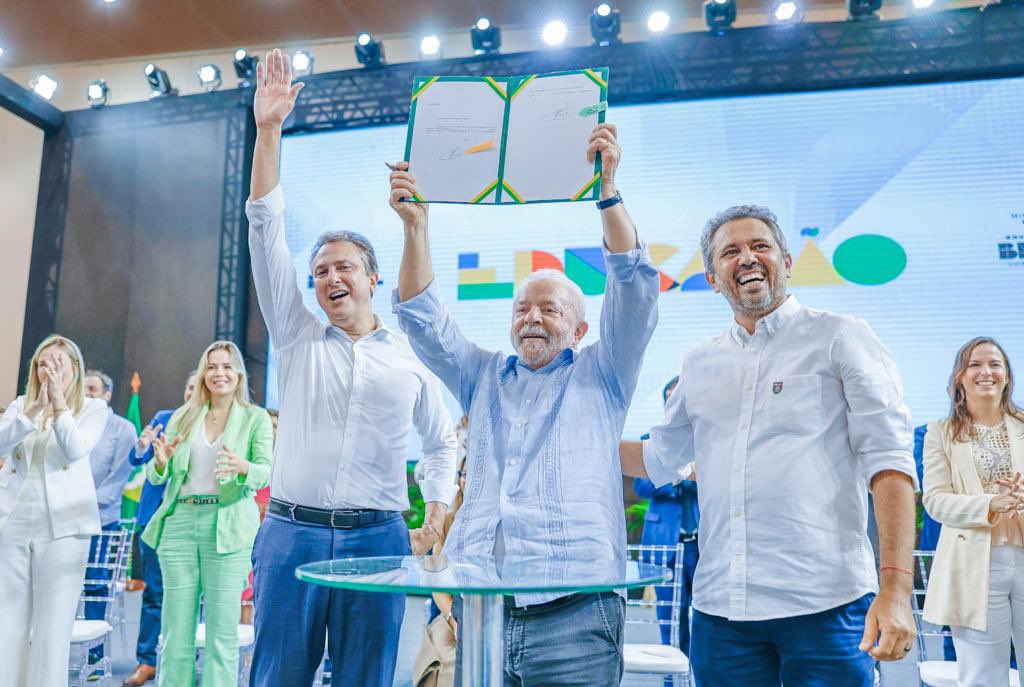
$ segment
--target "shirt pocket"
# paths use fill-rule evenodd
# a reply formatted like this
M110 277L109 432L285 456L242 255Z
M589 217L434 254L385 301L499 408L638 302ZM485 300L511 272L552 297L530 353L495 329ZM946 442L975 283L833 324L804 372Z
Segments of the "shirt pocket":
M819 432L822 424L822 378L818 375L794 375L768 381L764 431L769 434L784 434L807 435Z

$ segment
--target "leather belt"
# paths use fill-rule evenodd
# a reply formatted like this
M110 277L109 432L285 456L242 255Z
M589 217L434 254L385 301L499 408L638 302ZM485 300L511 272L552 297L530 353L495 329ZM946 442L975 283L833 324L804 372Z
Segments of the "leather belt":
M337 529L350 529L368 526L384 522L400 514L396 511L388 511L369 509L341 509L335 510L307 507L271 498L268 507L269 512L287 518L292 521L330 527Z
M190 495L177 498L177 503L182 503L192 505L200 505L219 504L219 495Z

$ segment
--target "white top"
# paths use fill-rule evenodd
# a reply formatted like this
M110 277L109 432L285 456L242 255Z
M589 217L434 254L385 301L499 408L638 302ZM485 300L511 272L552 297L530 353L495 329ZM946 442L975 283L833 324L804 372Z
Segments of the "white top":
M451 503L456 492L455 475L456 442L452 422L444 404L439 382L416 357L404 335L386 328L378 318L376 330L354 342L342 329L325 323L304 306L285 239L283 195L279 186L259 200L247 202L251 267L261 309L279 365L280 418L271 479L271 497L318 508L367 508L402 511L409 508L406 471L410 437L414 424L423 442L423 479L418 483L426 501Z
M916 480L909 412L903 402L902 383L890 354L867 325L858 318L802 308L791 295L783 305L757 323L753 336L735 324L722 334L695 347L684 357L679 384L666 406L664 423L652 429L644 448L645 468L656 485L675 481L689 462L695 459L701 515L699 528L700 558L693 586L693 607L707 614L747 621L797 616L834 608L878 589L873 551L866 532L868 487L873 476L883 470L898 470Z
M217 495L220 491L220 485L215 475L218 454L221 449L223 433L211 441L207 440L204 426L200 425L195 428L190 444L190 450L188 472L179 492L179 496L201 495Z

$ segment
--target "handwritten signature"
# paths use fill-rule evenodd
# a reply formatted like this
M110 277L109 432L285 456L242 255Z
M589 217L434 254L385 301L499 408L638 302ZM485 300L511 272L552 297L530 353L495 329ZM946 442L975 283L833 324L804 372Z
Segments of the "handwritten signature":
M442 161L445 161L457 159L463 157L461 150L458 148L454 148L444 152L440 155L438 159Z
M550 113L544 115L537 121L546 122L560 121L566 119L569 115L569 107L567 102L563 107Z

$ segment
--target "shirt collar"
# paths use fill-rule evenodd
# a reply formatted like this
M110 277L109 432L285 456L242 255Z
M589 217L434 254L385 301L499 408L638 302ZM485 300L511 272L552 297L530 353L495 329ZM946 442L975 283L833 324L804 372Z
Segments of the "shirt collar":
M375 327L372 331L360 338L360 340L369 339L379 337L392 337L395 333L384 324L383 320L375 313L373 314ZM341 328L328 322L326 326L328 331L332 331L346 341L354 343L351 337Z
M754 335L749 334L741 324L734 323L732 330L735 339L740 343L745 343L749 341L761 331L765 332L768 337L773 336L802 308L794 295L789 294L784 302L772 312L756 322Z
M554 357L551 362L541 368L534 370L520 360L516 354L508 356L503 371L504 376L509 373L518 365L526 369L539 374L546 374L561 366L574 362L576 354L575 348L566 348Z

